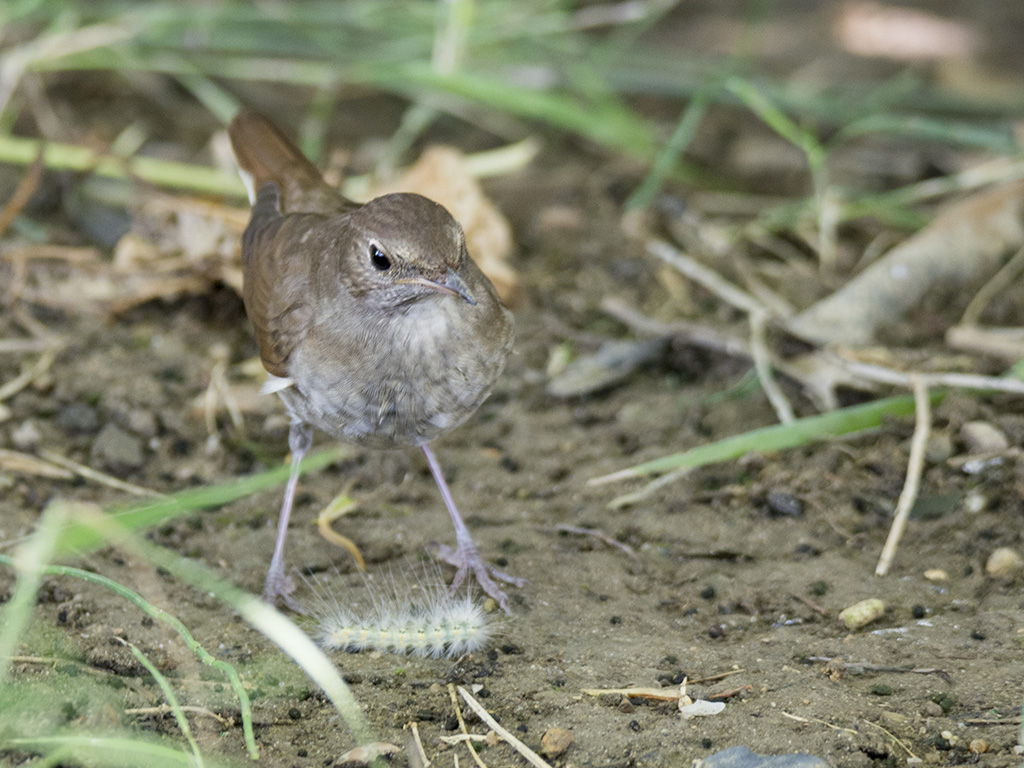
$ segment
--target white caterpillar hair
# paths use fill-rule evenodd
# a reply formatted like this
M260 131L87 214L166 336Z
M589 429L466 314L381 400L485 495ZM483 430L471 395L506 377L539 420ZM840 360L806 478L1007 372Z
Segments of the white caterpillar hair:
M329 589L323 581L306 580L315 596L307 607L316 622L315 638L324 648L349 652L379 651L433 658L455 658L484 649L494 637L495 624L480 602L471 594L451 595L435 568L433 573L413 581L393 574L378 581L369 576L364 576L368 608L362 611L345 603L339 598L337 589Z

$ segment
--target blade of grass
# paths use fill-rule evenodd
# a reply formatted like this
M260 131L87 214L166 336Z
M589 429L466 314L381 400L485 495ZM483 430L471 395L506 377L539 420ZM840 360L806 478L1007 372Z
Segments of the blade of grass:
M9 661L32 607L43 569L65 519L73 517L76 524L93 528L99 537L167 571L181 581L214 595L238 612L243 618L280 648L322 689L347 724L360 745L372 741L372 733L351 691L327 656L298 626L274 608L223 579L198 562L182 557L150 543L119 524L116 518L103 512L95 505L57 500L44 510L40 526L12 562L19 568L19 577L14 596L5 607L0 635L0 695L4 689Z
M128 160L105 157L86 147L12 136L0 133L0 162L27 166L32 164L41 152L45 166L52 170L69 170L94 173L101 176L120 179L136 178L157 186L243 200L248 199L246 190L237 173L223 171L206 166L162 160L149 157L138 157ZM527 164L539 150L536 140L527 139L516 143L466 156L467 166L476 177L494 176L514 171ZM356 199L364 197L369 185L369 177L359 176L346 179L341 191Z
M178 700L168 680L141 650L132 643L116 638L120 642L128 647L136 659L149 673L157 683L172 712L181 731L189 745L192 752L194 764L199 768L205 768L205 761L192 733L191 728Z
M713 88L709 87L700 91L686 106L674 131L665 146L655 159L647 175L639 186L625 202L624 207L626 211L646 208L652 204L677 162L693 138L710 105L712 94L718 87L717 83Z
M192 512L229 503L262 490L285 484L290 471L290 465L283 465L221 485L188 489L171 495L112 508L109 515L122 529L135 531ZM54 550L58 557L72 552L81 554L104 544L104 538L91 526L72 520L62 531ZM300 471L306 473L319 470L352 454L355 448L339 445L309 454L301 464Z
M880 426L884 417L901 417L914 413L914 399L910 396L899 396L841 409L829 413L798 419L790 424L769 426L730 437L686 451L673 454L590 480L588 485L598 485L732 460L753 452L773 452L807 444L815 440L846 435ZM940 401L945 393L932 393L932 403Z
M84 734L45 736L26 736L6 739L3 745L7 748L16 748L27 752L46 748L55 749L54 753L42 759L46 762L31 765L58 765L69 759L71 764L79 764L87 757L89 765L125 766L130 764L160 767L160 766L192 768L195 764L191 755L162 744L130 738L82 733Z
M98 508L79 510L78 521L91 526L109 542L141 557L169 572L179 580L212 594L238 612L243 618L275 644L299 666L322 689L346 723L359 744L366 744L373 740L371 731L354 696L335 666L319 647L293 622L270 605L217 576L204 565L152 544L123 527L110 515L101 513Z
M878 133L902 136L925 141L933 141L955 146L961 146L985 150L999 155L1016 155L1021 149L1008 126L997 128L965 124L961 122L929 118L923 115L875 114L856 120L842 128L830 144L832 146L856 137Z
M726 79L724 88L734 95L772 129L803 152L807 160L814 197L818 236L818 256L821 265L830 271L835 267L837 237L836 228L839 222L840 203L830 192L827 163L828 152L813 132L800 126L747 79L734 76Z
M20 546L13 560L16 566L18 575L13 594L0 613L0 692L7 683L10 671L9 661L18 645L21 636L29 622L43 574L43 569L53 554L64 519L70 513L70 504L55 504L49 506L41 515L36 533L30 537Z
M88 171L100 176L123 179L133 177L155 185L238 199L247 199L246 189L237 174L208 167L142 156L124 160L101 155L90 148L62 143L47 143L43 145L38 140L0 134L0 162L24 165L31 165L42 145L44 162L47 168L58 170Z
M176 631L188 647L202 663L218 670L225 674L239 702L244 738L249 755L253 760L258 759L259 754L253 731L251 703L237 670L229 663L213 656L197 641L188 629L179 619L146 601L142 596L122 584L99 574L69 566L47 565L42 570L43 574L70 577L96 584L106 588L135 605L153 619L166 623ZM0 555L0 564L14 567L16 563L15 559L4 555Z

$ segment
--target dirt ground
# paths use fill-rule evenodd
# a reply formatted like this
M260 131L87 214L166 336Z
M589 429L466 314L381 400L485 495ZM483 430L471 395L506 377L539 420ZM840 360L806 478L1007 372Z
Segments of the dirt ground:
M777 422L761 390L741 387L750 365L708 352L675 347L609 391L563 400L546 393L552 356L566 342L575 353L593 352L599 339L630 334L598 309L602 298L616 296L645 312L662 315L672 299L661 269L620 227L618 207L636 171L573 145L553 144L528 171L485 184L488 192L511 219L518 246L514 262L522 283L515 351L492 396L469 422L435 446L458 502L485 556L530 583L511 592L512 616L500 617L492 647L458 660L417 659L382 653L332 654L380 740L403 746L406 724L414 720L434 765L452 765L454 752L437 741L458 731L446 683L466 684L503 725L538 752L549 728L569 729L575 743L551 762L567 766L681 766L737 744L767 755L806 751L836 766L904 765L913 756L933 765L1016 766L1024 683L1024 605L1019 582L988 578L984 563L998 547L1023 548L1024 463L1013 453L973 475L963 470L963 424L982 419L1002 431L1014 447L1024 443L1021 399L953 393L935 410L933 439L918 506L888 577L872 575L904 480L913 419L891 421L869 435L702 468L628 509L611 509L610 500L637 485L588 486L587 480L649 459ZM0 426L0 447L44 448L160 492L224 481L283 462L288 449L283 408L271 395L246 404L244 436L218 417L219 440L211 440L198 404L222 347L235 367L256 355L239 297L223 286L202 296L148 303L114 319L35 309L34 318L69 339L46 380L5 402L11 413ZM53 695L24 705L40 722L134 729L180 738L172 717L128 709L160 706L164 696L114 635L142 647L170 679L181 701L234 720L228 725L202 712L189 719L204 754L245 759L236 703L220 677L198 663L174 633L98 587L62 578L48 578L24 655L71 660L57 665L22 661L15 678L36 682ZM348 554L321 538L312 522L318 511L349 485L358 508L334 524L365 552L373 578L419 571L429 545L453 542L451 525L424 461L418 454L358 452L352 459L303 479L287 550L291 567L327 578L340 602L365 605L367 589ZM355 745L347 727L299 668L224 605L121 551L109 547L75 563L128 585L183 621L201 644L239 669L251 692L263 765L328 767ZM149 539L205 564L248 591L258 592L271 554L280 487L210 511L175 519L151 531ZM94 484L3 473L0 539L10 541L30 533L41 509L56 497L114 504L126 496ZM676 688L685 676L694 699L729 693L722 714L683 722L674 704L582 691L636 686ZM836 618L841 609L872 596L886 601L886 614L863 630L847 631ZM703 321L742 328L741 319L700 294ZM525 764L504 744L482 747L481 756L493 768ZM631 547L632 554L592 536L558 530L558 525L592 529ZM795 383L782 382L802 416L815 413ZM918 348L940 354L941 332L929 340L917 317ZM259 384L233 366L228 377L251 395ZM22 327L10 312L0 318L0 336L16 336ZM489 730L467 713L471 733ZM12 765L28 759L25 753L7 753ZM12 576L4 571L0 584L9 595Z

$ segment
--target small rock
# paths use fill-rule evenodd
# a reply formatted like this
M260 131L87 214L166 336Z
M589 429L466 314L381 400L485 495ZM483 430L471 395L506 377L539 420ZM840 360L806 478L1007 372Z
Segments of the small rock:
M929 701L924 704L922 711L926 717L941 717L944 713L943 708L937 702Z
M930 699L941 708L943 714L948 714L952 709L955 703L950 695L946 693L941 693L934 696Z
M1004 546L993 551L986 562L985 571L990 578L1001 580L1012 580L1018 576L1024 568L1024 559L1014 550Z
M942 463L949 459L953 454L953 447L952 440L948 434L944 433L933 434L929 439L926 447L925 456L927 461L932 464L937 464Z
M74 402L62 407L57 416L57 423L67 433L73 435L86 435L94 433L99 427L99 418L95 409L83 403Z
M754 753L745 746L734 746L694 762L694 768L828 768L828 763L821 758L804 753L794 753L772 756L767 756Z
M146 438L154 437L157 433L158 427L156 415L152 411L140 410L134 410L129 414L128 421L128 426L130 430L136 434Z
M24 451L33 451L38 447L42 440L42 436L34 421L30 419L23 422L11 432L11 440L14 447L19 450Z
M550 758L556 757L566 752L574 744L574 736L572 732L568 730L556 727L548 730L542 735L541 742L541 750L544 755Z
M131 434L112 423L108 423L100 432L92 445L91 458L93 464L97 464L114 473L120 475L129 473L140 468L144 462L142 441L137 437Z
M988 751L989 747L988 742L983 739L972 739L969 745L970 752L974 754L982 754Z
M875 598L869 598L850 606L840 612L839 618L849 630L854 630L863 627L879 618L885 613L886 605L882 600Z
M986 454L1001 453L1009 449L1009 440L1003 432L989 422L983 421L966 422L961 428L960 435L971 454Z
M927 569L924 573L924 578L930 581L947 581L949 577L947 572L942 569L934 568L932 569Z
M963 503L964 509L971 514L978 514L986 510L989 505L989 498L984 494L974 489L965 496Z
M792 494L784 492L772 491L767 496L767 502L770 512L773 517L800 517L803 512L803 504L801 500Z

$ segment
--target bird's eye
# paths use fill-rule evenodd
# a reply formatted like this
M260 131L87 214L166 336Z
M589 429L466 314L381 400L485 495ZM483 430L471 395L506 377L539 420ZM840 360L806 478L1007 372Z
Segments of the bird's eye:
M370 260L373 266L378 270L383 272L389 270L391 267L391 261L376 245L370 245Z

